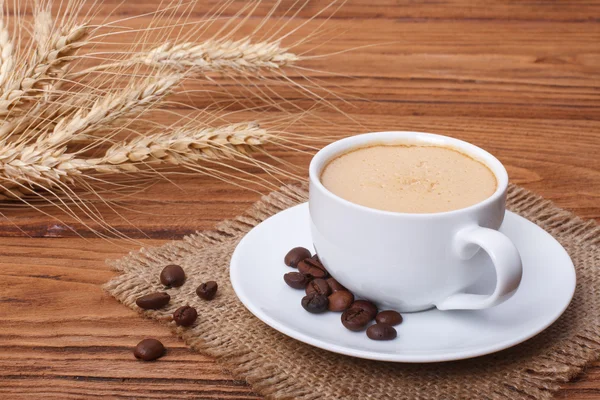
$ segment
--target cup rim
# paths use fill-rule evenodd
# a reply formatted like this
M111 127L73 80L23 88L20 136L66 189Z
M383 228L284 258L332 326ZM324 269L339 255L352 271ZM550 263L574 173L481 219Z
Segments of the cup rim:
M313 157L309 166L309 181L312 188L316 188L329 197L335 200L355 209L382 215L418 218L430 218L434 216L447 216L470 212L486 206L496 201L505 194L508 187L508 174L504 166L495 156L483 149L468 142L448 136L424 132L408 131L379 131L350 136L331 143L319 150ZM481 201L467 207L449 211L430 213L411 213L380 210L351 202L336 195L327 189L320 181L320 174L329 160L354 148L365 147L372 143L379 144L421 144L453 148L485 164L492 172L496 178L497 188L492 195Z

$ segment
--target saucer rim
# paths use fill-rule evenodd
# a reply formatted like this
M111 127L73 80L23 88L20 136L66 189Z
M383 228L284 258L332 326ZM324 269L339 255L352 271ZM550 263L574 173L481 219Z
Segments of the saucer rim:
M545 323L523 335L488 346L470 350L462 350L451 352L446 352L442 355L430 354L406 354L390 353L361 350L329 343L298 331L293 328L274 319L259 309L248 297L241 286L239 275L239 269L233 265L240 265L239 256L241 249L249 239L249 234L255 229L277 215L290 211L296 208L308 207L309 203L305 202L289 208L266 219L246 233L237 245L230 260L230 281L237 297L242 303L254 316L274 329L294 339L318 348L336 353L359 358L380 361L410 363L428 363L453 361L467 359L495 353L520 344L539 334L553 324L566 310L572 301L576 287L576 272L572 260L562 245L551 235L536 224L517 214L507 210L505 217L509 216L533 225L544 234L549 236L566 256L570 264L569 272L572 276L572 286L568 301L556 312L554 316Z

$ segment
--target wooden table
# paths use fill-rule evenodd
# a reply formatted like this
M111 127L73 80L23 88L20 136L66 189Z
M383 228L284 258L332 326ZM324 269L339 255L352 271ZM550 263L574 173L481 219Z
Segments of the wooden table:
M434 1L357 0L348 2L327 24L339 26L338 37L315 51L325 54L352 47L354 51L308 62L311 67L335 72L344 76L318 74L325 87L342 91L346 104L330 96L332 103L363 124L362 128L332 109L318 112L326 119L290 129L309 134L349 134L369 130L418 130L452 135L479 145L497 155L507 165L511 179L585 218L600 219L600 1L495 1L444 0ZM108 220L140 244L101 240L79 225L82 238L76 237L61 223L30 210L9 208L2 211L8 217L0 223L0 279L0 398L178 398L259 398L247 384L223 372L211 358L192 352L162 326L142 318L101 291L101 285L115 275L103 260L120 257L140 245L153 246L198 230L213 228L218 221L239 214L260 196L211 179L176 179L179 188L167 182L155 186L132 203L145 214L127 211L124 216L142 231L137 231L113 215ZM600 363L596 363L573 382L564 385L557 398L600 399ZM156 364L135 361L131 349L142 337L157 336L169 349L169 355ZM124 5L120 16L153 10L160 1L150 0ZM283 151L277 155L304 166L310 157ZM324 3L312 2L297 18L302 21L320 9ZM215 2L205 2L191 17L198 19ZM266 8L260 7L256 15L264 15Z

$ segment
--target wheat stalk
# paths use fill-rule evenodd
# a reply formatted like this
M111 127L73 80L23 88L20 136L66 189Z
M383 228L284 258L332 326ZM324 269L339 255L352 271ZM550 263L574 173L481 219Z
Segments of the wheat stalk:
M67 153L67 147L55 148L40 144L11 146L0 149L0 199L17 199L40 187L53 188L60 182L73 184L86 173L91 171L114 174L125 172L138 172L148 165L169 165L173 166L195 164L204 159L232 159L236 155L246 156L249 149L262 146L273 140L273 136L269 134L255 122L234 124L215 128L180 128L168 133L143 136L111 146L101 158L81 158L75 153Z

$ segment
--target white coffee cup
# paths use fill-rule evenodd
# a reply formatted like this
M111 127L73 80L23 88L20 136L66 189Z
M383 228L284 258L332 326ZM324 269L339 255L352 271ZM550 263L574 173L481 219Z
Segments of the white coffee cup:
M522 267L519 253L509 238L498 231L504 218L508 176L504 166L492 155L480 148L466 142L445 136L415 132L376 132L345 138L323 148L312 159L309 170L310 188L309 202L312 239L320 259L331 274L357 296L371 300L383 307L405 312L421 311L435 306L440 310L461 309L481 309L491 307L508 299L518 287L522 276ZM340 198L326 189L320 181L321 171L331 159L352 149L377 144L415 144L433 145L453 148L482 162L490 168L497 180L497 188L491 197L466 208L441 213L418 214L383 211L359 205ZM465 289L477 282L483 273L480 257L473 258L481 248L488 254L496 270L496 286L492 293L487 295L464 293Z

